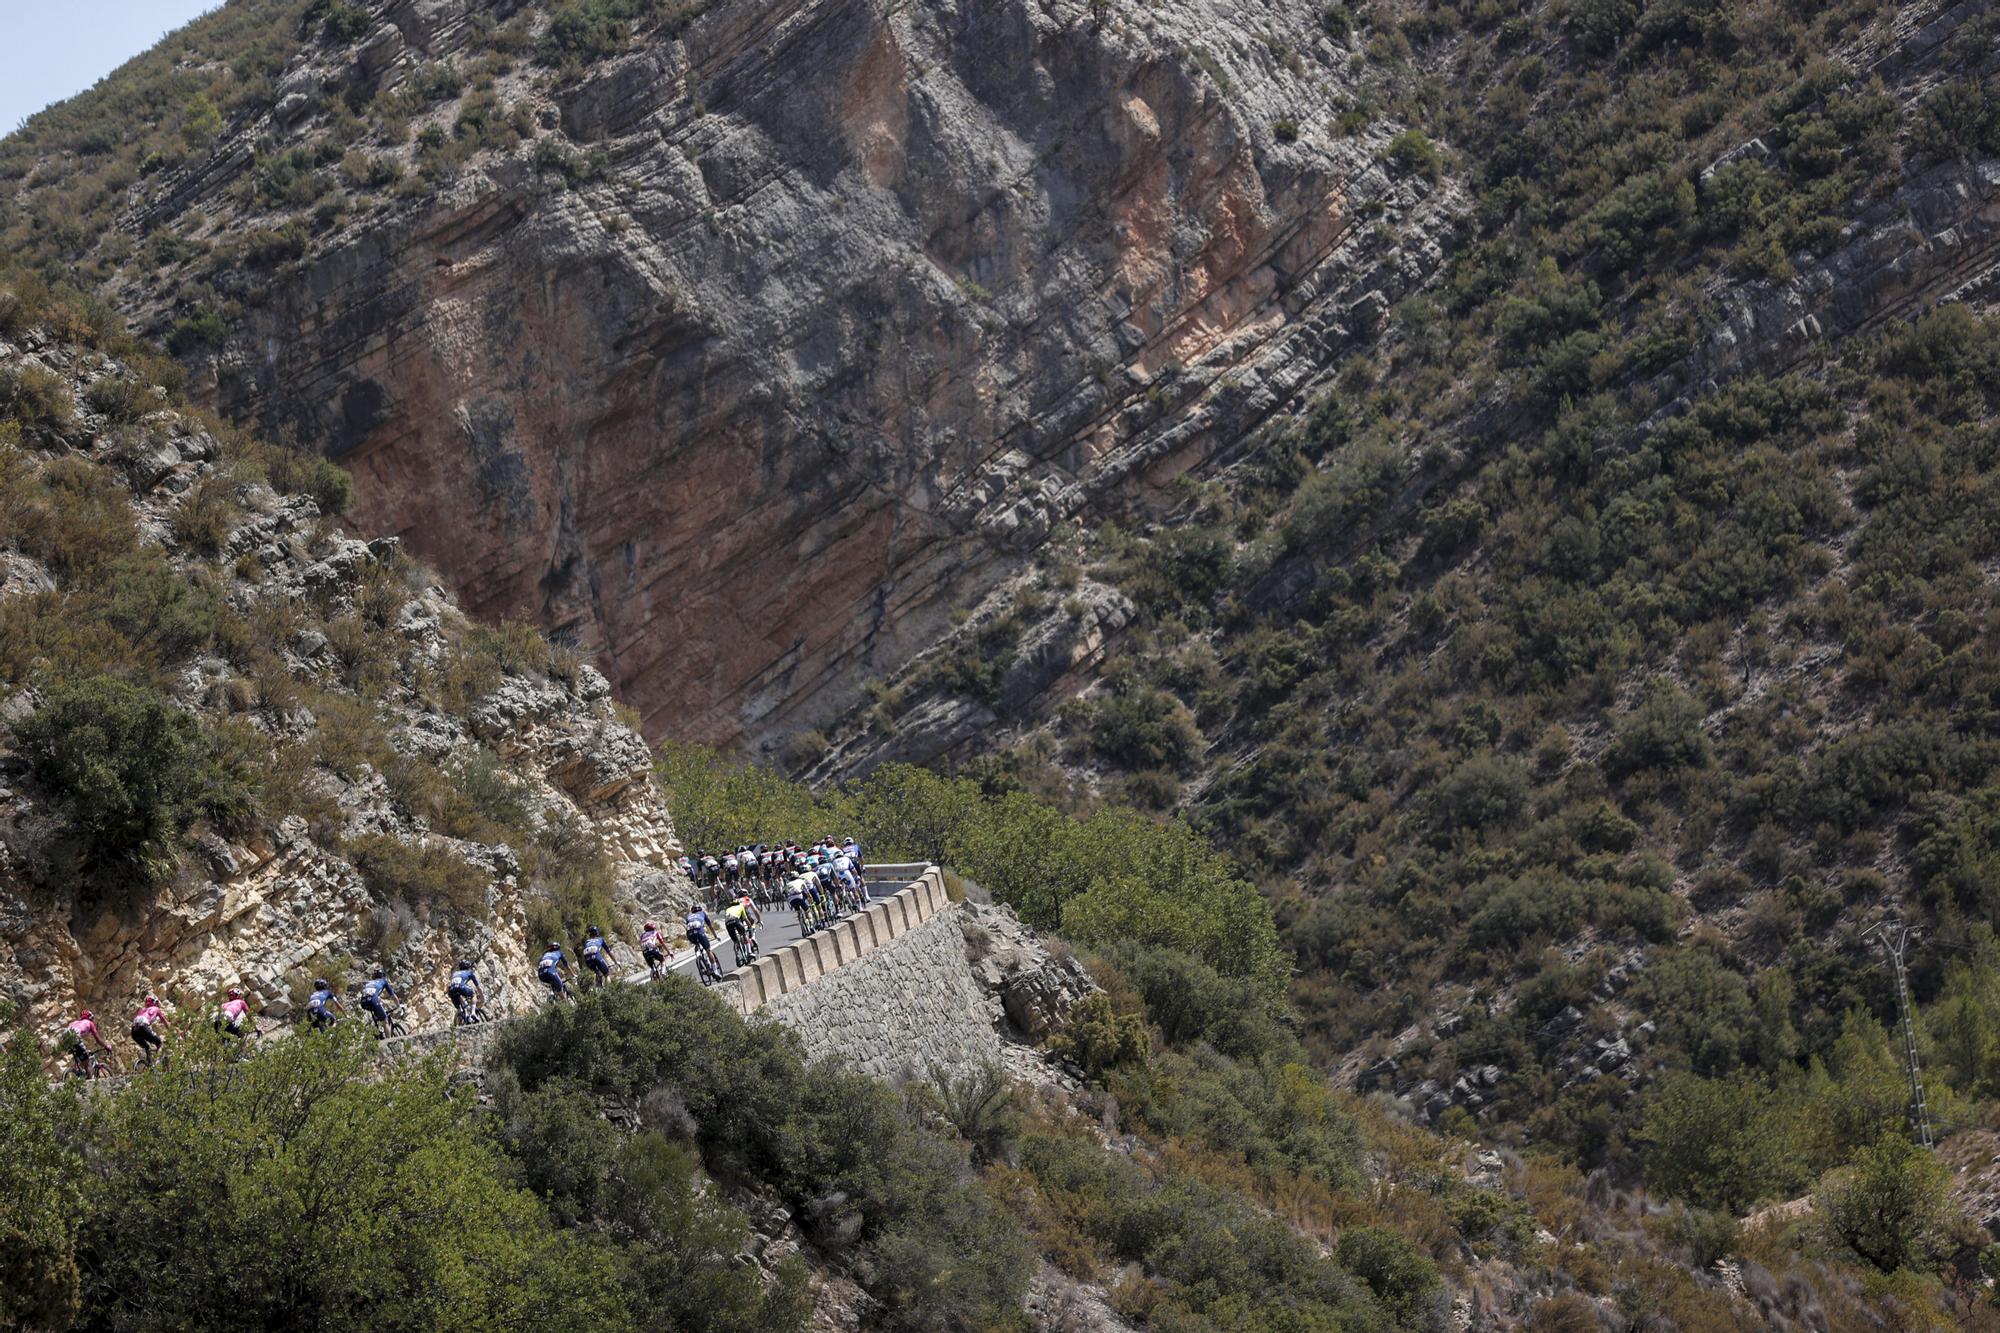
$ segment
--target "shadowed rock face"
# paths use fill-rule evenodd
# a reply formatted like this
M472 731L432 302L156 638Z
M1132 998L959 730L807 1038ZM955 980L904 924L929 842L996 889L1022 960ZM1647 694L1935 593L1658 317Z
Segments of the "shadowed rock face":
M355 470L361 527L404 537L483 615L528 614L592 650L651 732L766 749L855 705L865 677L898 669L1069 521L1145 505L1163 481L1221 451L1318 377L1349 335L1432 269L1450 191L1390 179L1374 164L1383 137L1333 139L1326 125L1347 57L1299 7L1177 0L1098 26L1083 6L1000 0L893 7L861 0L738 0L540 100L544 138L601 158L602 175L577 189L536 164L535 144L481 157L443 193L376 214L278 277L218 361L221 406L284 423ZM390 71L449 50L461 5L393 5L360 53ZM943 732L905 747L922 758L954 743ZM1360 212L1386 213L1390 228L1356 225Z

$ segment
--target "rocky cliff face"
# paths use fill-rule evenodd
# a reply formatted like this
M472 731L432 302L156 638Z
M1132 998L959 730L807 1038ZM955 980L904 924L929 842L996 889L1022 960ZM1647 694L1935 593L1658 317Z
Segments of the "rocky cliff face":
M1152 505L1172 478L1229 447L1304 391L1354 334L1435 269L1456 196L1419 178L1393 179L1377 159L1395 124L1335 136L1351 53L1307 9L1195 0L1097 13L1079 2L890 6L855 0L730 0L673 34L655 30L571 80L512 62L484 80L527 137L370 208L356 208L276 271L211 266L232 315L221 348L198 356L203 387L227 413L251 413L355 470L359 522L431 559L475 614L528 614L593 653L651 732L770 750L856 706L865 679L902 667L1069 526ZM311 44L282 74L273 107L179 169L133 187L128 230L223 245L241 227L286 221L255 188L272 155L295 145L337 156L344 108L393 94L439 66L469 67L505 4L410 0L368 7L372 26L353 43ZM1089 656L1125 613L1117 598L1084 588L1082 615L1050 616L1034 663L1013 686L1028 702ZM165 331L181 276L141 264L111 284L115 300ZM420 164L425 135L464 134L463 99L446 98L409 122L418 139L379 154ZM934 754L964 739L965 718L914 726L903 751ZM523 10L513 28L532 37L547 19Z
M647 745L615 715L607 681L588 664L552 662L553 669L477 666L466 638L476 632L450 597L389 538L351 539L306 496L276 492L200 419L172 406L163 391L140 391L139 407L100 412L106 389L135 382L126 364L31 329L0 342L0 396L22 415L24 383L61 408L61 427L43 432L32 449L0 440L8 470L6 577L0 607L10 638L38 643L51 621L98 629L100 612L88 580L29 555L38 486L100 477L117 514L129 508L136 558L165 581L141 612L166 616L173 597L211 594L220 630L161 672L167 695L211 733L244 745L257 786L248 815L194 825L176 859L101 893L65 870L50 798L14 744L0 758L0 991L25 1008L33 1028L55 1025L82 1004L116 1020L147 990L195 1004L236 983L265 1015L286 1018L310 967L345 974L381 961L408 992L414 1028L447 1021L440 980L466 954L497 989L500 1007L519 1011L535 1001L529 919L545 870L523 864L523 853L560 836L573 862L603 864L616 902L641 911L681 896L673 826L653 786ZM521 817L519 830L465 826L438 805L479 764L490 789ZM18 724L76 664L43 656L6 684L5 717ZM412 878L403 857L442 856L464 891L449 902L384 889ZM206 540L192 536L195 505L225 514ZM99 665L145 678L145 663L123 658Z

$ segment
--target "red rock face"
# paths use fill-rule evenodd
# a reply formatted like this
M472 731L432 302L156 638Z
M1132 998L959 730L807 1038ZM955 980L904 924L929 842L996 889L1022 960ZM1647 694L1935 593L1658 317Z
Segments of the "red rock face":
M1381 175L1370 143L1329 137L1326 100L1346 57L1299 15L1297 72L1268 53L1220 0L1183 0L1104 27L1024 2L886 10L854 0L780 4L740 0L559 90L543 111L543 142L602 158L599 179L571 188L529 146L480 158L440 195L385 211L283 275L240 330L217 385L224 406L285 422L354 469L362 527L403 537L478 614L529 616L590 649L650 732L769 751L855 706L867 678L894 672L950 628L951 614L1018 572L1059 525L1147 504L1162 482L1212 456L1305 389L1344 342L1357 300L1406 285L1405 269L1369 253L1350 214L1359 197L1427 218L1439 202ZM429 37L407 30L413 61Z

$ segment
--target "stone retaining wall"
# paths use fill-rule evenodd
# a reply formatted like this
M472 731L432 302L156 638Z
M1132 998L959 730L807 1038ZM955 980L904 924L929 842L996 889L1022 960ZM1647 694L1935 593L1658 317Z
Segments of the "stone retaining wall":
M1003 1051L994 1024L996 1006L968 966L958 910L940 895L932 916L803 987L765 1001L762 1012L797 1032L810 1059L837 1058L858 1072L890 1080L929 1078L935 1069L961 1075L984 1064L1000 1065Z

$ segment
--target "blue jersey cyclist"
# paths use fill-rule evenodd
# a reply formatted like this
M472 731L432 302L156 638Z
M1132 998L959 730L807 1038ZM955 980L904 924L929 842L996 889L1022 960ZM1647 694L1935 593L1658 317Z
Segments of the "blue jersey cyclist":
M710 951L711 943L711 924L709 916L699 903L691 904L685 920L686 935L690 944L697 952L706 953Z
M589 926L583 946L583 962L602 982L609 979L615 959L611 945L596 925Z
M546 952L541 956L537 968L538 979L558 998L568 993L564 975L570 967L559 942L551 941Z
M358 996L361 1007L368 1013L379 1029L386 1027L390 1018L386 1005L388 1001L401 999L387 978L384 967L378 966L373 969L372 978L362 986Z
M344 1009L344 1004L334 992L325 978L317 978L314 983L315 988L307 1001L306 1010L309 1021L315 1030L323 1030L331 1026L335 1020L334 1010Z
M481 989L474 968L468 959L460 959L447 985L447 994L459 1016L461 1022L470 1022L469 1016L476 1007Z

